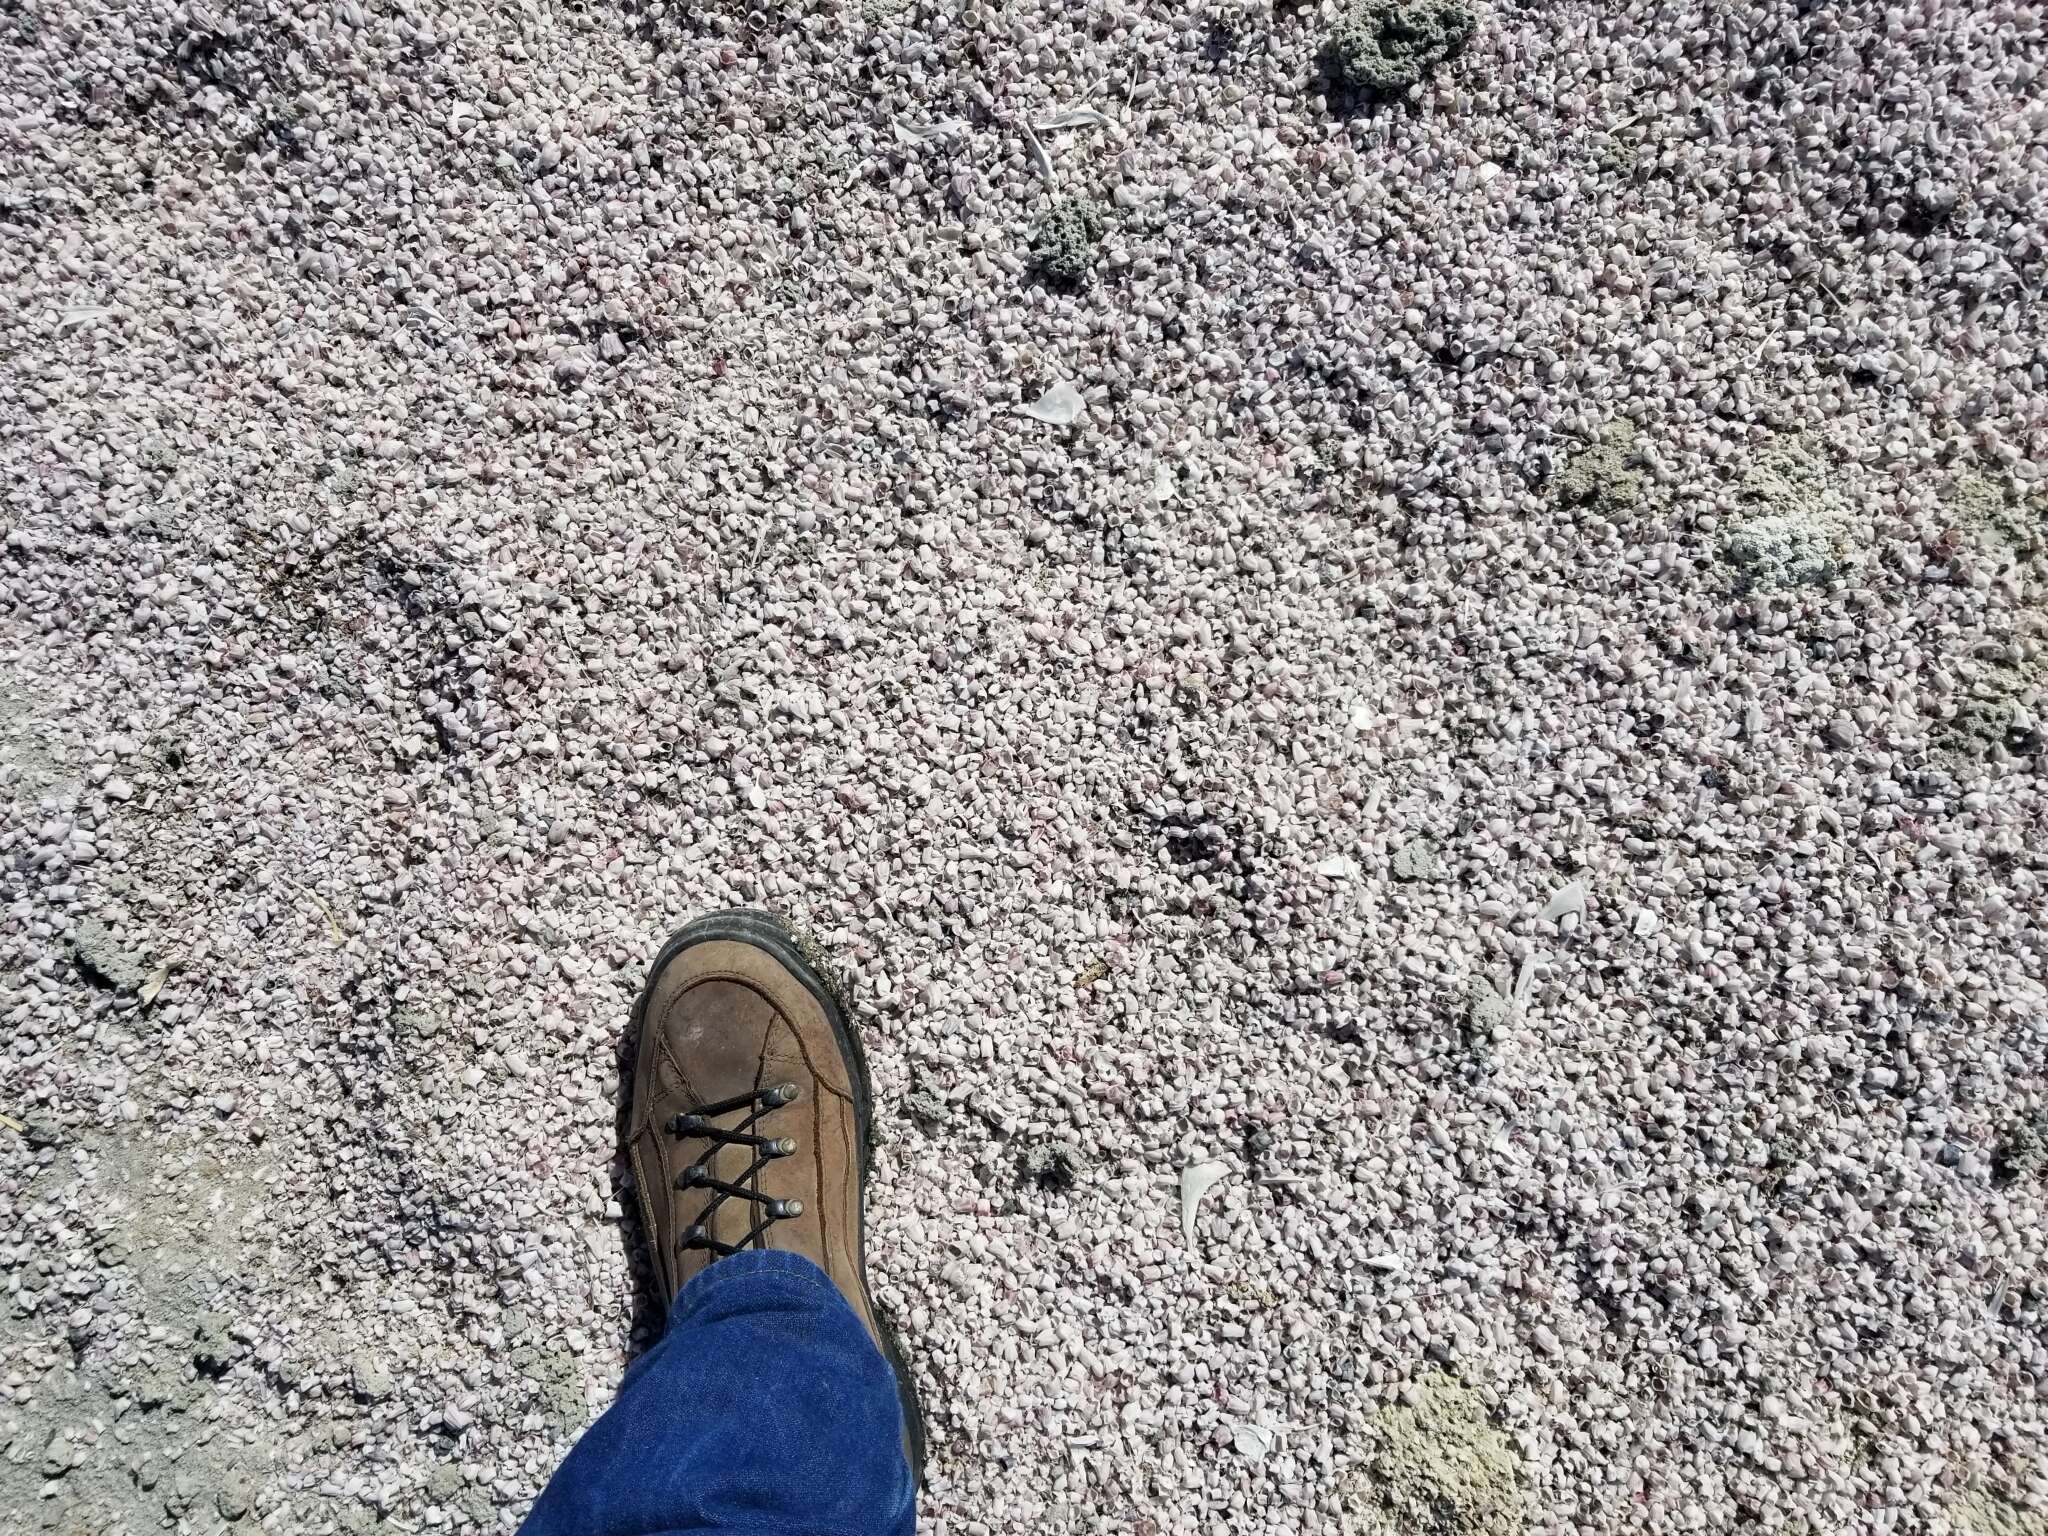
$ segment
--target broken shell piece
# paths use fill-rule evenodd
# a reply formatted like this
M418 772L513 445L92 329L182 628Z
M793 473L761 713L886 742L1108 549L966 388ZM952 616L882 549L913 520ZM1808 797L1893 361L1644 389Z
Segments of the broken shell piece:
M1215 1159L1190 1164L1183 1168L1180 1177L1181 1220L1184 1239L1192 1247L1195 1241L1195 1220L1199 1205L1216 1183L1229 1173L1228 1165Z
M1082 127L1097 127L1108 126L1111 120L1101 112L1084 106L1058 110L1046 117L1033 120L1031 125L1035 131L1042 133Z
M1587 892L1583 881L1573 880L1557 890L1541 912L1541 917L1546 920L1558 921L1567 916L1583 916L1587 908Z
M893 134L898 143L907 147L917 147L934 144L944 144L965 133L968 126L964 120L955 118L939 120L928 125L911 126L899 119L892 123Z
M1533 991L1536 968L1536 955L1532 952L1523 956L1517 971L1510 1000L1517 1018L1522 1014Z
M1048 424L1058 426L1071 425L1085 413L1087 402L1071 382L1061 381L1048 390L1037 401L1015 407L1018 413Z
M1263 1423L1247 1421L1236 1425L1233 1436L1233 1444L1238 1453L1253 1462L1263 1461L1273 1450L1277 1442L1277 1436L1273 1428Z

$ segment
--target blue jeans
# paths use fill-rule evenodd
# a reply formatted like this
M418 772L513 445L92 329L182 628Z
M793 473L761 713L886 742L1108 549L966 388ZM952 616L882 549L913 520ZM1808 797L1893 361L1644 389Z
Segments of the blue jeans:
M574 1446L532 1508L520 1536L654 1536L706 1532L769 1536L913 1536L916 1491L903 1447L901 1410L892 1369L833 1283L807 1258L783 1251L748 1251L716 1261L684 1285L671 1309L662 1339L627 1371L618 1398Z

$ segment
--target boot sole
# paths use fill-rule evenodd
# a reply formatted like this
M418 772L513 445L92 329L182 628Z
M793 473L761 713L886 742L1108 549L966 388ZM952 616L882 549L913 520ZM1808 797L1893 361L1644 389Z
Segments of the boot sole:
M632 1015L634 1040L639 1040L655 978L678 953L698 943L720 941L745 943L768 952L812 993L831 1025L852 1080L860 1157L861 1217L857 1233L859 1265L863 1297L896 1380L913 1478L922 1487L925 1456L925 1438L921 1407L898 1334L889 1318L877 1307L868 1286L865 1252L865 1192L874 1137L871 1084L863 1044L842 1010L838 990L804 954L805 947L785 918L761 909L731 908L698 917L670 936L655 959Z

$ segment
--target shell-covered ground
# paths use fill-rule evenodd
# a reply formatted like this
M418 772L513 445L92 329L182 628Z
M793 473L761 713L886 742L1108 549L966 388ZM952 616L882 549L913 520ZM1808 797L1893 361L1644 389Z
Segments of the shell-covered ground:
M2048 803L2043 793L2048 15L2031 3L1282 6L878 0L844 8L541 0L248 0L228 8L0 1L0 1502L11 1528L87 1533L509 1529L646 1334L613 1123L626 1010L661 936L711 905L784 909L840 957L877 1080L874 1285L913 1353L933 1437L925 1529L967 1533L2040 1531L2048 1505Z

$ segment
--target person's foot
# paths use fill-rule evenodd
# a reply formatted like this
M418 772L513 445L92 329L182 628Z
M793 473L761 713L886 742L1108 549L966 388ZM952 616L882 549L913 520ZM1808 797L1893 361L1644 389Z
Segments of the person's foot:
M904 1411L906 1449L921 1476L922 1424L915 1392L891 1331L877 1313L867 1289L863 1244L863 1201L868 1162L870 1091L860 1045L827 985L803 957L787 925L769 913L734 908L692 921L663 946L636 1007L637 1061L631 1093L628 1145L655 1273L667 1303L698 1272L727 1254L758 1248L794 1251L814 1261L837 1286L894 1368Z

